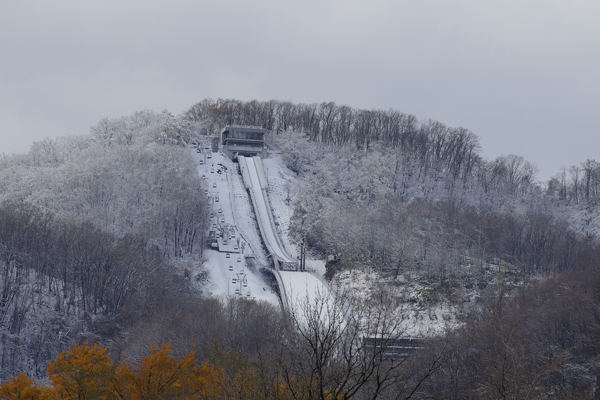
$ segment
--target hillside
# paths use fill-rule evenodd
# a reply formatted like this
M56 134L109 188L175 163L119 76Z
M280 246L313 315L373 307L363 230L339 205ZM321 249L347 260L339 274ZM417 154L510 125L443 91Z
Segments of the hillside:
M104 342L115 339L123 326L132 326L145 319L146 313L171 297L189 291L189 285L184 281L181 267L174 268L183 257L193 257L199 264L203 253L207 222L207 203L201 201L204 185L184 144L186 137L169 131L169 115L142 112L114 121L103 120L87 135L33 143L29 154L1 158L0 163L0 255L0 297L0 328L3 338L0 368L3 378L18 370L24 370L37 375L44 373L46 362L74 342L89 340Z
M397 111L358 110L329 103L308 105L274 101L203 100L178 117L146 111L116 120L101 120L88 135L35 143L28 154L0 159L1 325L2 379L22 369L39 378L45 374L45 363L72 344L88 340L105 344L115 359L140 359L148 345L170 341L176 354L195 347L197 360L223 361L231 354L262 366L264 374L277 360L300 376L313 368L309 334L279 311L263 280L252 281L252 291L265 290L264 301L240 301L224 295L228 286L216 276L206 238L211 217L206 183L191 144L217 132L225 124L259 125L268 128L270 197L288 247L306 243L314 270L322 272L348 309L326 309L340 334L330 345L340 347L328 357L350 355L367 329L386 334L428 337L428 351L392 368L399 375L392 385L416 385L425 397L464 398L465 393L492 394L499 379L513 382L509 393L592 393L600 353L596 312L600 305L598 293L600 167L590 160L562 172L545 185L535 181L535 166L513 154L490 161L480 158L478 138L465 128L450 128L436 121L421 121ZM247 238L254 228L249 211L239 221ZM356 387L357 398L370 390L371 381L366 380ZM502 374L495 367L508 352L512 358ZM306 318L320 314L316 304L306 304ZM261 243L248 239L260 265ZM243 196L230 201L234 208L245 209ZM330 386L344 369L330 369ZM223 189L241 184L220 178ZM348 314L355 316L356 325L341 323ZM326 271L318 266L328 259ZM324 335L317 323L314 333Z

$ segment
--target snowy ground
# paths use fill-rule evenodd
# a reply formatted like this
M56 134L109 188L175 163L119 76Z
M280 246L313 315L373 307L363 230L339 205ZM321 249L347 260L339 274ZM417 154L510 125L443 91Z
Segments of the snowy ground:
M280 304L279 298L262 279L257 271L262 267L271 268L271 262L262 243L250 198L243 184L238 165L221 153L211 153L204 148L201 153L193 152L198 164L198 173L207 180L213 215L213 229L224 232L223 237L219 242L220 249L211 249L206 252L206 267L210 273L208 289L214 296L240 296L268 301L275 304ZM289 254L296 258L299 254L299 246L290 239L290 222L293 212L294 192L298 185L297 178L283 164L281 157L275 152L262 161L269 186L268 199L278 232ZM428 337L441 334L460 325L455 307L442 303L427 308L406 302L401 306L402 326L405 336L416 337ZM324 261L307 258L307 273L293 272L279 272L288 303L298 311L305 301L313 302L317 295L329 294L328 285L322 277L325 270ZM367 293L376 285L377 274L355 270L339 274L335 282L335 293ZM248 257L252 259L255 267L251 269L246 265ZM227 246L223 245L222 239L227 239ZM231 232L235 235L232 239Z
M298 246L290 241L289 231L290 221L292 215L295 190L300 184L294 174L285 167L279 154L270 154L269 158L263 160L269 185L269 200L284 241L289 251L296 250L296 256L299 252ZM411 303L404 303L401 307L400 313L402 317L401 327L405 336L416 337L429 337L442 334L448 330L456 329L461 323L456 317L458 313L455 307L442 303L427 307L418 306ZM367 293L375 287L379 278L377 274L357 270L353 271L347 271L338 275L335 282L337 294L342 296L344 292L355 293ZM290 296L297 303L314 300L315 293L319 292L319 287L315 285L314 281L290 280L296 278L293 272L282 273L282 279L291 281L285 282ZM321 279L325 271L325 264L323 260L307 259L307 270L312 271L313 275ZM409 288L402 287L399 291L404 291ZM380 285L387 285L384 281Z
M405 301L400 303L397 313L401 318L400 327L403 336L418 338L423 338L437 336L457 328L463 323L456 317L460 314L457 307L444 302L429 306L419 305L412 301ZM341 296L359 297L366 299L373 293L383 287L389 287L384 279L376 272L356 269L349 271L342 271L336 275L333 284L337 293ZM395 290L395 296L406 297L406 292L415 289L410 285L402 285Z
M283 161L279 153L271 153L269 158L263 160L265 171L269 184L268 194L274 216L279 225L278 227L285 245L289 253L297 258L300 252L299 246L296 243L291 241L291 235L289 235L290 220L293 214L293 206L298 184L297 179L293 173L285 167ZM324 260L312 259L307 255L306 262L306 270L320 278L325 274L325 264Z
M269 201L279 234L288 253L294 257L298 257L300 250L298 245L291 241L290 222L293 212L293 189L298 183L292 173L285 167L279 154L271 153L268 158L262 161L269 185L268 190ZM327 283L322 278L325 268L324 261L312 259L307 254L306 261L306 268L308 272L280 272L281 280L284 287L286 297L293 312L298 316L302 315L301 309L308 303L314 305L316 300L324 304L335 301Z
M198 172L207 182L212 215L211 220L212 229L223 233L221 238L217 240L218 248L207 250L205 266L210 274L207 288L212 296L231 296L238 295L279 304L279 298L262 279L258 271L261 267L271 268L271 262L262 243L250 198L243 184L238 165L221 153L212 152L202 147L200 152L193 150L194 157L198 164ZM270 206L281 238L288 253L295 257L299 254L298 247L290 241L288 233L292 212L291 203L287 202L288 190L293 183L291 175L286 175L286 170L278 154L264 160L265 170L269 184L268 190ZM311 273L289 272L281 272L281 279L286 297L294 303L305 300L308 293L311 299L316 292L328 292L321 276L324 271L323 261L308 259L306 264ZM252 260L253 268L247 266L249 258ZM302 292L302 298L297 297Z
M291 242L289 232L290 220L293 214L292 201L293 194L292 189L297 182L290 172L284 165L279 154L273 154L271 153L269 157L263 160L265 174L269 183L268 192L270 204L284 244L289 253L294 257L299 256L299 250L297 245ZM289 202L285 200L289 198Z
M263 280L258 272L260 267L269 265L259 238L256 233L256 225L249 199L237 171L237 165L221 153L212 152L203 148L201 153L194 152L194 157L198 163L198 172L208 183L212 217L212 228L223 233L223 239L228 240L227 245L223 247L223 240L219 241L220 249L210 249L206 251L206 261L205 266L209 272L209 283L207 287L211 294L217 296L232 296L237 295L279 304L278 297ZM249 259L253 259L254 268L249 268L248 263ZM233 231L234 237L230 237Z

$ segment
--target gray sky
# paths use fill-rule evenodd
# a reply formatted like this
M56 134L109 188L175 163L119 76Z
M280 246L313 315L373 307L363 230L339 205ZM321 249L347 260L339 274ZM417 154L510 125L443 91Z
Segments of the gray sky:
M485 159L514 153L539 166L542 181L557 173L562 165L577 165L587 159L600 159L600 0L507 0L500 2L463 0L383 0L363 1L347 0L165 1L60 0L54 1L5 1L0 8L0 153L26 153L33 142L49 137L84 134L103 117L115 118L145 109L168 110L177 115L204 98L269 99L308 103L331 101L356 108L393 109L416 115L419 120L434 119L453 127L464 126L480 137Z

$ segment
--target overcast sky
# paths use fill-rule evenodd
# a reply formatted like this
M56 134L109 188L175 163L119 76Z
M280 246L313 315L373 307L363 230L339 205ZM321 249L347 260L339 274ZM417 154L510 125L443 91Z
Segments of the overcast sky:
M501 1L445 0L346 0L164 1L58 0L54 1L4 1L0 9L0 153L25 153L34 141L61 136L85 134L103 117L115 118L145 109L179 114L203 98L232 98L242 100L284 100L300 103L330 102L363 109L395 109L415 115L419 120L434 119L453 127L467 127L480 138L485 159L510 154L520 155L538 166L541 181L557 173L562 165L577 165L587 159L600 160L600 0L509 0Z

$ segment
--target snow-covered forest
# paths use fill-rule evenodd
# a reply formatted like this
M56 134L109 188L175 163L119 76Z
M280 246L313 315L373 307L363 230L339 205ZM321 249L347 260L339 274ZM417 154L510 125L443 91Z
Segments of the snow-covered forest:
M90 134L34 143L28 154L1 158L0 163L0 213L1 290L0 315L2 334L1 373L5 376L16 370L43 372L48 359L83 337L94 337L98 324L110 324L127 309L134 314L142 311L166 291L176 290L178 277L164 260L175 261L189 254L201 258L207 226L207 204L202 195L205 184L197 174L189 153L183 144L189 138L183 130L174 132L170 115L145 111L113 121L103 120L92 128Z
M311 381L292 398L411 398L514 398L521 397L586 398L597 391L600 368L599 276L600 254L600 164L592 160L559 171L548 183L537 182L535 166L515 154L484 161L477 136L466 128L451 128L438 121L423 121L399 111L359 110L331 103L311 104L205 99L178 116L147 111L116 119L103 119L85 135L33 143L29 154L0 158L0 329L2 333L0 379L25 371L40 379L46 372L46 363L73 343L92 341L105 345L114 359L140 359L149 343L171 342L176 355L195 346L198 361L209 360L232 369L231 356L260 370L267 380L312 376ZM362 330L349 328L340 320L332 338L316 323L313 332L303 331L271 304L205 296L200 276L190 277L190 270L201 270L209 220L204 181L199 177L188 147L199 136L215 135L226 124L261 126L269 130L269 151L279 153L294 179L287 189L287 203L293 211L288 233L295 243L305 242L312 257L329 260L325 277L356 313L377 309L386 333L412 310L428 311L433 319L435 306L445 305L460 322L444 335L428 339L426 350L398 364L386 364L383 352L370 360L355 355ZM368 286L369 298L354 298L352 280ZM323 347L312 347L313 334L323 336ZM307 304L304 311L314 316L324 311ZM310 391L319 386L320 396Z

